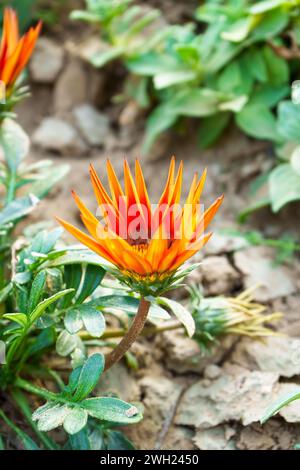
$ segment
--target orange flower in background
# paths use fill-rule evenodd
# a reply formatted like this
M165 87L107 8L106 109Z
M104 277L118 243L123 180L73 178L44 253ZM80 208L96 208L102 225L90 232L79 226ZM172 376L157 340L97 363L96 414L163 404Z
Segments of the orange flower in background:
M209 240L211 233L203 234L222 203L223 197L219 197L206 211L199 211L199 201L205 183L206 171L200 177L195 173L186 202L183 207L179 206L182 185L183 163L181 162L175 177L175 159L173 158L170 164L169 172L166 184L158 203L155 208L151 206L140 163L135 161L135 180L125 159L124 164L124 177L125 187L123 191L111 163L107 160L107 171L111 196L107 193L94 168L90 167L91 180L97 201L102 213L104 223L100 222L87 208L74 191L73 196L80 211L82 220L89 233L89 236L64 220L58 219L65 229L73 235L82 243L117 267L125 277L131 277L144 283L163 280L173 275L182 264L201 249Z
M11 88L27 64L33 51L37 39L41 29L41 22L38 23L36 27L30 29L24 36L20 38L19 33L18 17L15 11L10 8L6 8L4 12L3 29L0 50L0 80L5 83L6 87Z

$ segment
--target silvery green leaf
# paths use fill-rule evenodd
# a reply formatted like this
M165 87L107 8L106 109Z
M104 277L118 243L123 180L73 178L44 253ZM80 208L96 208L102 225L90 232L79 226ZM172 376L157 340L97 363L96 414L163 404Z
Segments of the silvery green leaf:
M11 119L5 119L1 125L0 136L0 145L3 149L5 159L11 171L15 173L18 167L21 162L27 155L29 151L30 141L28 136L20 126L17 122Z
M43 411L37 419L36 415L34 419L38 421L38 430L46 432L56 428L62 425L65 419L70 412L70 408L66 405L54 405Z
M291 165L287 163L288 164L282 164L276 167L271 173L269 179L269 189L272 208L273 212L278 212L281 208L289 202L297 200L300 200L300 175L293 169Z
M295 389L291 392L290 392L286 395L279 398L276 402L272 404L261 419L261 423L263 423L273 416L285 406L286 406L296 400L300 400L300 390Z
M184 307L179 303L173 300L164 297L160 297L159 300L160 302L170 308L170 309L181 323L183 324L186 329L189 336L191 337L194 335L195 331L195 323L192 314Z
M39 199L34 196L35 195L30 194L30 195L17 199L10 203L5 208L0 211L0 226L6 225L10 223L14 223L18 220L22 218L32 212L39 202Z
M67 433L72 435L77 433L81 431L83 429L87 422L88 416L88 412L85 410L79 408L75 408L70 411L70 412L66 417L63 423L64 428Z
M299 146L297 147L296 147L291 156L291 165L293 170L300 176L300 146Z
M100 376L104 369L104 355L96 353L98 354L94 354L87 359L83 365L78 379L78 383L75 391L72 398L76 401L81 401L90 394L97 384Z
M65 330L63 330L59 335L59 336L56 343L56 351L59 355L64 357L67 356L79 346L81 342L80 338L76 335L73 335L69 333Z
M65 316L64 319L64 324L67 331L72 335L78 332L82 328L83 324L83 323L79 309L74 308L74 309L68 311Z
M83 305L79 307L80 315L86 329L91 335L97 337L101 337L104 332L105 328L105 319L102 313L96 309L87 305Z
M98 419L118 423L122 423L126 424L139 422L142 418L142 415L136 407L123 401L116 398L108 397L102 397L98 398L93 398L85 399L81 404L82 407L87 410L90 415Z

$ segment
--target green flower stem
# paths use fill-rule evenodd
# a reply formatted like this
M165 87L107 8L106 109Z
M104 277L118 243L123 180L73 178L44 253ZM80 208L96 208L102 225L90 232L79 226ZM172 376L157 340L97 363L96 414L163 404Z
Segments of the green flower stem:
M55 450L59 449L59 446L47 436L47 434L39 430L36 424L32 420L32 412L23 393L19 390L12 390L12 397L20 409L26 419L26 420L31 427L46 449Z
M15 380L14 385L15 387L19 388L44 399L47 401L50 401L58 403L70 405L70 400L64 398L60 395L49 391L43 388L38 387L34 385L26 380L19 377ZM72 402L72 406L76 408L76 407L80 407L80 405L74 402Z
M150 306L151 305L149 301L142 297L141 297L139 306L138 311L129 330L127 332L115 349L105 356L105 371L109 369L120 360L129 349L136 340L142 331L144 327L146 321Z
M58 399L58 396L54 393L42 388L38 387L23 379L19 377L18 377L14 383L14 386L21 389L45 399L47 401L57 401ZM69 402L60 398L59 397L59 401L60 401L67 403Z

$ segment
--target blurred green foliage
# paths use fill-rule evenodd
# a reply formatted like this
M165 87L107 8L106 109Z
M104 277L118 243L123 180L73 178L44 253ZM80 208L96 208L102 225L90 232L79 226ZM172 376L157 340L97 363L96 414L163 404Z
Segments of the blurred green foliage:
M0 7L0 12L1 24L2 20L3 12L5 7L10 6L15 9L18 13L20 23L20 27L22 31L29 25L32 20L34 14L34 10L39 0L2 0Z
M70 4L70 0L2 0L0 7L0 19L2 24L3 11L5 7L9 6L13 8L17 11L19 19L21 32L23 31L34 21L41 19L44 24L53 25L59 21L61 11Z
M300 198L300 130L299 126L300 106L289 101L281 101L289 97L292 80L299 78L300 38L300 0L226 0L207 0L195 11L195 21L187 24L168 25L158 10L136 4L133 0L86 0L86 11L72 11L71 18L88 22L100 26L99 51L89 58L95 67L102 67L111 61L120 60L129 72L123 96L137 101L140 106L149 108L143 152L148 152L159 135L171 127L179 124L183 130L186 118L196 118L199 122L199 147L204 148L213 145L233 121L244 132L251 137L271 141L274 145L280 165L254 185L259 194L263 182L264 188L264 198L251 194L254 204L242 213L243 220L254 210L269 204L275 213L289 202ZM292 153L290 143L294 144Z

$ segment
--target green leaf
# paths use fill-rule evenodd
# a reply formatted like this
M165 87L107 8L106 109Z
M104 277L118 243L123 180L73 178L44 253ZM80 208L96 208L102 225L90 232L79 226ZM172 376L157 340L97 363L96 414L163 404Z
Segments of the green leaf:
M71 289L67 289L62 291L55 294L39 303L35 309L31 312L30 317L30 322L33 323L44 313L47 308L65 295L71 292L73 290Z
M239 223L245 223L249 216L255 212L266 207L270 205L270 198L262 198L257 201L244 209L240 212L237 219Z
M147 153L159 135L166 130L174 125L177 120L178 116L169 109L169 107L164 104L161 104L154 109L148 118L146 124L146 135L144 140L142 149L143 153Z
M56 165L52 168L43 171L38 174L38 179L34 182L28 186L28 190L24 194L32 194L38 198L41 199L45 197L55 185L67 175L70 169L69 165L66 164L62 165Z
M225 101L224 95L212 90L204 88L195 89L187 90L177 94L169 103L170 110L178 115L181 115L193 117L199 117L208 116L214 114L218 110L218 106L220 102Z
M179 321L183 324L186 329L189 336L190 337L194 336L195 330L195 324L194 319L191 313L184 307L179 303L173 300L166 298L164 298L160 297L159 300L162 304L166 305L172 311Z
M54 328L45 328L45 329L41 331L37 337L35 337L33 342L28 348L26 352L27 356L29 357L54 345L56 337L56 333Z
M153 81L156 89L160 90L165 88L194 80L197 78L197 73L192 70L184 70L181 66L181 69L173 71L168 71L156 74Z
M110 431L108 436L107 445L107 450L135 450L134 446L131 442L122 432L118 431Z
M38 421L38 429L41 431L48 432L63 424L65 419L70 412L70 407L69 409L67 405L63 405L51 403L47 403L39 408L33 413L32 417L33 421Z
M284 98L289 95L290 91L290 87L286 84L287 85L274 86L270 86L270 84L266 84L261 86L254 91L251 96L251 104L263 105L269 108L273 108L280 101Z
M282 164L275 168L271 173L269 180L269 187L272 210L277 213L283 206L292 201L300 200L300 175L295 172L290 164Z
M6 302L5 301L12 291L13 287L13 283L10 282L10 283L5 286L0 292L0 304L4 302Z
M278 138L275 118L271 111L266 107L262 105L249 103L238 113L237 113L235 117L237 125L247 134L253 137L260 139L266 139L274 141L278 140Z
M28 321L28 316L23 313L6 313L8 314L4 314L3 317L4 318L17 323L23 327L24 327L27 325Z
M284 407L296 400L300 399L300 391L293 391L284 396L279 398L266 412L262 418L261 421L262 424L266 422L269 418L273 416Z
M10 223L14 223L18 220L22 218L32 212L37 205L39 201L35 196L31 195L25 197L19 198L8 204L0 213L0 226L6 225Z
M119 46L121 47L113 47L100 53L95 54L91 56L90 60L93 66L100 68L112 61L115 60L123 55L126 50L123 46Z
M247 18L242 18L234 22L232 26L228 29L227 30L222 32L221 35L222 39L238 43L244 41L247 37L250 31L251 31L252 23L252 18L250 17L245 17Z
M80 305L79 310L80 314L85 327L88 333L95 337L101 337L105 330L105 319L102 313L95 309L87 305Z
M90 441L89 441L87 428L84 428L79 432L75 434L69 436L69 444L72 450L92 450L91 448Z
M178 64L175 58L169 55L165 54L158 54L155 52L150 52L148 53L139 55L139 56L131 59L126 62L127 67L132 73L143 76L153 76L164 72L168 72L174 70L178 70Z
M64 428L67 433L73 435L79 432L84 428L87 423L88 416L88 412L82 409L78 408L74 408L66 417L63 423Z
M72 335L76 333L82 329L83 324L81 316L79 309L73 308L75 309L68 310L64 318L64 324L67 331Z
M262 51L263 51L265 61L268 72L268 83L271 85L278 86L284 84L288 84L289 80L289 67L286 60L280 57L275 53L271 47L265 46Z
M98 255L95 254L89 250L80 249L78 250L71 250L66 253L65 251L55 254L55 258L44 263L43 267L55 267L68 265L73 264L90 264L98 266L99 270L104 269L109 263Z
M285 0L264 0L262 1L256 2L255 4L250 6L248 10L249 10L250 13L255 15L259 14L264 13L273 9L278 8L276 7L289 3Z
M300 109L299 105L295 104L290 101L284 101L279 104L278 109L278 122L277 124L278 132L285 140L289 141L300 142Z
M201 121L198 136L198 142L201 149L205 149L209 147L216 142L216 141L221 135L224 130L227 126L230 120L230 113L219 113L217 114L203 118Z
M59 335L56 344L56 351L60 356L65 357L72 353L76 348L80 346L81 342L80 338L75 334L72 335L65 330L63 330Z
M268 81L268 72L266 64L263 53L262 54L261 48L256 47L252 47L245 52L243 56L246 62L248 74L249 73L252 75L254 79L264 83Z
M84 364L81 369L80 375L78 380L78 384L75 392L72 398L76 401L80 401L90 394L97 384L100 376L104 369L104 356L101 354L95 354L90 356Z
M294 172L298 174L300 177L300 146L299 146L294 149L292 154L291 157L291 161L290 159L291 166Z
M30 313L35 309L39 302L42 296L45 287L46 279L46 272L44 271L40 271L36 276L33 281L30 293L28 304L28 309L27 313Z
M125 295L107 295L94 299L88 303L89 306L93 306L99 308L115 308L124 311L129 314L136 314L139 304L139 299L131 296ZM148 318L152 320L167 320L171 317L165 310L158 305L152 301L149 312Z
M10 168L11 172L16 173L17 169L21 162L27 155L29 151L29 147L30 143L29 138L22 128L13 120L9 119L5 119L1 124L0 137L0 144L2 147L4 152L4 156L9 168Z
M217 83L219 90L227 93L232 91L239 86L240 86L242 78L239 63L236 59L226 66L221 72L218 78Z
M289 14L285 12L280 9L276 9L265 13L257 27L252 31L250 38L253 41L258 41L267 40L273 38L286 28L289 22Z
M76 297L76 302L79 304L83 302L86 298L93 294L95 290L100 284L105 274L105 270L93 265L87 265L82 267L83 271L82 276L80 293L77 292Z
M8 426L13 430L21 442L25 449L26 450L40 450L36 443L33 441L31 437L17 426L6 416L2 410L0 410L0 416L7 425Z
M123 424L138 423L142 418L141 414L136 407L123 401L116 398L106 397L101 397L99 398L90 398L82 401L81 406L88 411L89 415L101 420L116 423Z

